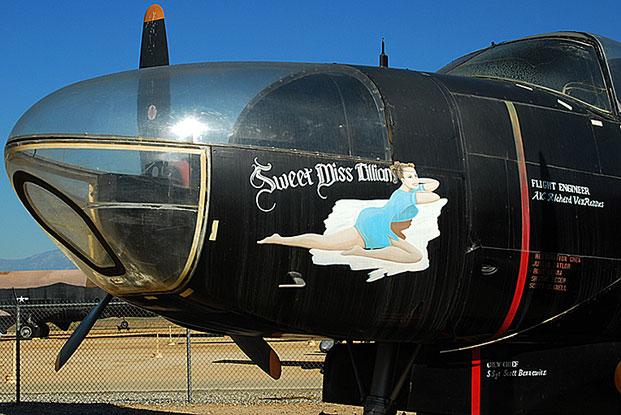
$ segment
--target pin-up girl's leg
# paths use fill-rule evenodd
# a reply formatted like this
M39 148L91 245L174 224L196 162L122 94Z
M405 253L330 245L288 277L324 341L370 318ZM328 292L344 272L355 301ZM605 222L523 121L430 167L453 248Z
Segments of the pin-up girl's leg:
M404 241L390 239L391 243L391 246L379 249L367 250L360 247L354 247L351 249L342 253L343 255L350 256L359 256L401 263L414 263L419 262L422 258L421 252L414 246Z
M274 244L298 247L310 249L334 250L338 251L351 249L357 246L363 249L364 245L364 241L360 234L356 229L352 227L341 231L326 235L314 234L311 233L286 237L275 234L257 242L259 244Z

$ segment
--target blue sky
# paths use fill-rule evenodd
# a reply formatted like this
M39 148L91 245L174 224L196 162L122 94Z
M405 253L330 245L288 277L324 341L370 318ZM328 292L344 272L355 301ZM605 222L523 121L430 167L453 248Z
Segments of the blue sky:
M352 63L376 66L381 36L385 37L391 66L421 70L435 70L461 55L496 42L534 34L560 30L590 31L621 41L621 1L532 1L520 2L494 1L352 1L294 1L199 1L159 1L166 13L171 63L254 60ZM143 14L151 1L0 1L0 13L2 17L0 51L0 141L4 144L15 122L24 111L42 97L67 84L108 73L137 68ZM20 205L8 181L3 165L0 176L0 258L20 258L51 249L53 245Z

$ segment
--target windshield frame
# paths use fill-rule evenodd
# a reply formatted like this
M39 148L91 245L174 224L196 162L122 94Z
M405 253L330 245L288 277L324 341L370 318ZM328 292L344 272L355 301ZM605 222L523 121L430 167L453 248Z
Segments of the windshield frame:
M608 80L610 84L610 88L612 92L613 100L612 98L613 103L616 107L617 114L621 115L621 90L617 91L615 87L615 83L613 78L613 74L610 68L609 61L607 53L607 48L603 42L606 41L611 41L616 43L620 43L614 40L602 36L596 35L592 35L597 47L601 49L602 58L605 63L605 67L608 76ZM621 85L621 78L618 81L619 85ZM621 74L619 74L620 78Z
M451 71L486 52L499 46L534 40L548 40L567 41L589 46L594 48L602 75L610 104L610 109L601 108L572 96L567 95L560 91L555 90L542 85L533 84L520 80L512 80L505 78L486 76L471 76L480 79L493 79L503 81L519 82L547 91L549 91L579 102L591 109L603 114L619 117L621 113L621 97L618 97L614 88L607 59L600 41L593 34L578 32L560 32L527 37L497 44L492 43L490 46L470 53L454 60L447 65L439 69L436 73L451 75ZM452 75L455 76L464 76L462 75Z

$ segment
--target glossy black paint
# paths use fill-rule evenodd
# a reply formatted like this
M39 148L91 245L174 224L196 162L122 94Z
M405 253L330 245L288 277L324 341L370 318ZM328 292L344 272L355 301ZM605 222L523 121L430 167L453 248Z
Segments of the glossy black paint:
M522 331L592 298L619 278L621 250L615 213L619 206L619 178L612 159L621 137L619 123L594 113L592 109L571 99L572 112L559 103L555 94L521 88L510 82L471 79L382 68L359 68L377 87L385 104L392 160L415 162L421 176L440 180L439 195L449 200L438 220L442 235L429 243L430 267L425 271L395 275L373 283L365 282L366 273L340 265L314 266L306 249L256 244L257 240L276 232L288 235L324 231L323 223L336 199L360 199L387 198L397 185L390 183L338 183L327 189L327 200L320 199L311 187L275 191L268 200L277 206L271 213L260 212L255 203L256 190L248 183L254 160L274 165L270 175L312 167L318 163L334 163L338 166L352 166L361 161L386 166L390 163L324 154L219 146L211 147L211 190L208 223L219 220L218 239L206 242L192 281L188 286L194 290L190 307L199 313L180 314L175 320L207 329L260 333L310 333L339 338L436 342L447 345L466 344L492 338L504 320L515 292L520 260L522 224L516 144L506 102L514 102L522 134L530 200L536 195L529 180L538 179L587 186L595 199L604 200L605 208L530 202L530 262L533 254L580 256L581 264L566 272L566 291L528 288L534 267L529 263L524 292L509 331ZM300 272L308 285L303 289L278 289L289 271ZM194 306L221 310L217 325ZM484 275L482 268L490 265L498 270L492 275ZM603 127L594 126L591 120L602 121ZM132 298L147 307L148 302Z
M586 345L548 348L540 345L522 344L499 346L481 351L480 369L479 414L550 414L554 413L573 414L595 413L614 414L621 410L621 397L615 386L614 372L621 354L621 345L617 343L599 343ZM470 354L448 356L442 355L414 367L412 371L412 393L408 398L408 409L415 410L419 414L443 413L448 414L472 413L472 391L470 387L474 362Z
M418 414L583 414L587 413L616 414L621 410L621 397L615 387L614 372L621 354L621 343L597 343L570 347L546 347L530 344L518 344L499 346L481 351L480 361L473 362L470 353L442 354L432 347L424 347L418 354L412 369L407 373L409 382L400 392L395 402L395 409L402 411L414 411ZM324 366L323 401L354 405L361 405L360 394L354 374L352 356L358 371L364 392L369 390L377 344L354 344L351 355L346 345L340 344L329 350ZM411 345L402 345L397 358L399 367L404 367L412 350ZM473 389L471 384L473 365L480 371L480 384ZM477 410L472 409L472 393L478 394Z

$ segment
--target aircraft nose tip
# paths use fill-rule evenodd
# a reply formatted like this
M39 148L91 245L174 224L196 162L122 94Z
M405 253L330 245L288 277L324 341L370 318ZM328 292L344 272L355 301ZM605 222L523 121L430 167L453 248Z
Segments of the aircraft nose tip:
M34 218L72 260L103 288L117 295L132 293L163 292L175 289L189 276L194 260L200 249L206 193L206 151L195 148L129 144L113 142L66 141L49 139L8 144L6 152L7 170L20 200Z

